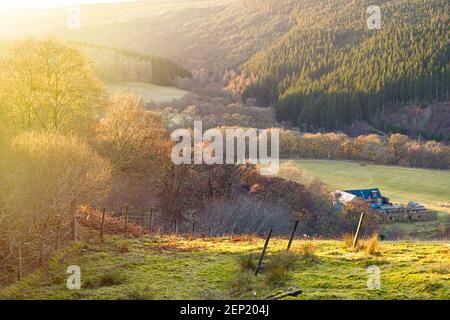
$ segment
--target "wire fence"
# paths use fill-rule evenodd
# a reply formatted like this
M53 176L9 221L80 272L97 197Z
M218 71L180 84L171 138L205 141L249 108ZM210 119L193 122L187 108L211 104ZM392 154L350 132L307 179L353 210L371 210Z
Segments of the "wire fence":
M50 228L46 228L44 232L30 232L26 235L19 235L13 232L3 233L0 237L0 286L7 286L21 279L43 265L54 252L68 243L72 238L72 227L69 222L60 222L62 223Z
M201 224L194 219L169 219L153 209L143 213L130 213L127 205L119 212L109 212L105 209L99 210L83 207L72 212L57 223L52 224L41 230L28 230L25 236L21 233L7 232L0 235L0 288L9 286L20 280L45 264L56 251L79 241L102 241L107 235L117 235L125 237L140 237L151 234L188 234L194 236L212 236L213 230L211 226Z
M244 233L239 231L227 220L217 220L200 219L193 212L189 212L181 218L169 218L153 208L146 211L132 212L128 206L124 206L122 210L116 212L86 207L82 207L77 210L73 207L70 212L50 221L42 221L41 225L30 227L25 231L23 226L15 228L21 232L3 230L0 236L0 289L19 281L43 265L60 249L79 241L86 241L95 242L102 241L106 235L115 235L123 237L140 237L151 234L175 234L188 235L192 237L203 237L224 236ZM252 234L264 234L268 227L275 228L282 224L279 218L276 223L271 219L252 229L261 231ZM294 222L286 220L286 231L279 234L287 234ZM235 217L231 216L239 224L251 224Z

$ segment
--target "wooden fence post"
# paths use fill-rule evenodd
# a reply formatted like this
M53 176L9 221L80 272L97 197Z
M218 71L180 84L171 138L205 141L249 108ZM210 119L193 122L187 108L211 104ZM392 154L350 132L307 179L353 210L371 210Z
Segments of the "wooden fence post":
M125 236L127 236L128 230L128 217L129 207L128 204L125 208L125 225L124 232Z
M18 248L18 253L17 270L17 275L18 281L21 281L22 277L22 245L20 244Z
M258 265L255 271L255 276L257 276L261 268L262 263L268 246L272 233L272 229L270 229L265 242L261 255L259 260Z
M153 232L153 208L150 212L150 231Z
M208 228L208 233L209 237L212 237L212 231L210 225Z
M177 234L178 232L177 220L175 217L174 224L174 233Z
M295 235L299 222L299 220L296 220L294 224L294 225L289 241L287 249L287 251L290 251L294 237L295 237Z
M364 218L364 212L362 212L360 218L356 232L355 237L353 243L353 248L356 248L359 238L360 231Z
M61 218L62 217L58 216L58 221L56 237L55 246L55 250L58 250L59 249L59 245L61 234Z
M192 235L195 236L195 232L196 224L195 222L192 222Z
M41 239L41 242L40 251L38 265L41 266L42 266L44 258L45 244L45 243L44 239Z
M102 210L102 217L101 224L100 235L100 239L103 240L104 232L105 216L106 212L106 208L105 206Z
M75 200L71 202L71 206L72 222L72 237L74 242L77 242L77 221L76 202Z

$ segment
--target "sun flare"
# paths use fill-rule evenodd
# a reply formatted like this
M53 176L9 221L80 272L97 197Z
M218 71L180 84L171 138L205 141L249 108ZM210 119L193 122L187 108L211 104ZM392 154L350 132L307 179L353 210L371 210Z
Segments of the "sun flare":
M104 3L125 2L129 2L131 0L44 0L40 1L30 0L2 0L0 3L0 8L15 8L36 9L40 9L62 7L67 7L79 5L89 4Z

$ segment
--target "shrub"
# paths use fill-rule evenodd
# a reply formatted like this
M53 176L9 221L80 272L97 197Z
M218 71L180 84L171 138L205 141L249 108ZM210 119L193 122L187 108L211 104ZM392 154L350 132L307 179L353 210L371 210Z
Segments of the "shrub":
M273 226L273 235L278 235L285 234L290 231L292 227L291 218L292 214L284 204L273 201L260 199L247 195L237 195L232 198L223 198L212 201L206 204L200 214L200 219L203 224L212 226L214 234L224 234L227 232L234 235L241 235L250 234L265 235L268 229Z
M8 146L8 153L0 155L0 197L1 201L0 210L2 217L0 221L0 230L5 233L9 232L14 236L0 243L0 260L17 243L16 238L26 240L26 252L34 252L41 240L53 241L59 225L65 228L70 224L71 216L67 213L77 205L97 200L105 196L109 189L110 168L109 163L97 155L88 144L76 138L64 136L53 133L28 133L24 132L17 135Z
M286 251L281 251L283 252L277 253L278 254L272 256L268 264L269 268L273 266L279 265L283 267L284 269L288 270L292 270L294 267L297 260L297 256L294 253Z
M238 262L241 269L245 271L256 270L256 263L255 258L256 258L254 254L249 254L247 255L246 255L239 257Z
M253 272L245 271L247 272L237 272L235 277L232 281L231 287L236 293L250 291L252 290L254 286L254 282L253 281L255 277L254 276Z
M285 251L272 256L266 268L265 275L265 281L268 285L275 286L280 286L284 284L291 279L290 271L294 269L295 263L297 259L296 255L290 252Z
M270 268L268 268L265 279L265 281L268 285L275 286L279 286L283 285L288 281L290 280L291 276L288 271L281 265L274 265Z
M157 113L146 111L141 98L132 94L118 94L112 100L108 108L105 116L100 123L97 129L97 146L100 152L109 158L115 169L119 172L125 172L131 170L134 172L140 172L150 167L155 166L160 163L160 151L168 151L163 147L167 145L168 139L160 117Z

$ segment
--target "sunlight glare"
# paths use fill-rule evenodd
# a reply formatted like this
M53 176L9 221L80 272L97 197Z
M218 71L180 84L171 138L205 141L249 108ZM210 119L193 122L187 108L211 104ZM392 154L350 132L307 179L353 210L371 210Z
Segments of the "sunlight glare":
M135 0L38 0L40 1L32 0L0 0L0 8L14 8L37 9L50 8L63 7L67 7L86 4L111 3L120 2L129 2Z

